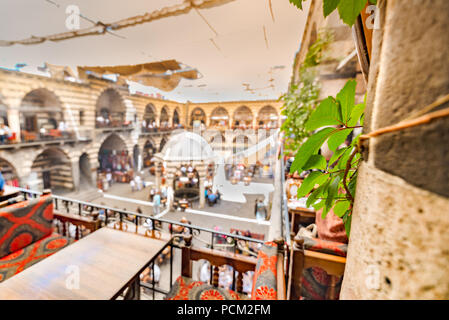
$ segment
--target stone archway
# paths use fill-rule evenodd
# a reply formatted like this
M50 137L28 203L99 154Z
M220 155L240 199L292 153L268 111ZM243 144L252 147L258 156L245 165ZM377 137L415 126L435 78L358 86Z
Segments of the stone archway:
M8 111L8 107L2 100L0 95L0 121L3 121L4 124L8 126L9 125L7 111Z
M19 185L19 180L16 169L15 168L10 162L2 158L0 158L0 171L5 181L5 184L18 187Z
M162 128L169 128L170 126L170 120L168 108L167 106L164 106L161 111L160 118L160 123L159 127Z
M136 144L133 148L133 161L134 167L136 171L137 172L141 170L142 166L142 160L139 146Z
M177 127L180 123L180 115L179 108L176 108L173 113L172 123L172 127Z
M257 118L257 125L259 128L268 129L273 129L278 127L279 121L278 113L275 108L269 105L262 107L259 112Z
M75 187L71 161L67 154L62 150L58 148L48 148L38 155L33 162L31 169L31 174L35 180L34 181L38 189L52 189L53 192L62 191L72 191Z
M96 106L96 128L111 127L121 127L127 125L125 118L126 111L126 107L122 98L119 92L112 88L108 88L102 92L97 101Z
M192 110L190 118L190 126L193 127L200 127L202 123L203 124L206 125L207 119L206 114L202 108L196 107L196 108Z
M250 144L250 140L247 135L242 135L244 134L236 136L233 140L233 152L234 154L248 149Z
M92 184L92 173L90 161L89 157L87 153L84 153L80 156L79 161L79 171L80 175L79 184L81 186L86 185L91 186Z
M151 103L150 103L146 105L142 123L142 130L145 132L149 132L154 131L156 130L157 122L157 114L155 106Z
M20 115L20 126L22 138L25 141L30 141L59 136L58 129L59 124L64 121L63 110L62 104L59 98L51 91L45 88L40 88L31 91L25 95L21 102L19 109Z
M246 129L251 128L253 124L253 114L251 110L246 106L241 106L234 112L233 119L233 124L235 128Z
M159 147L158 153L159 152L161 152L162 151L164 147L167 142L167 140L165 136L163 137L162 137Z
M210 127L220 129L227 129L229 126L229 114L228 112L225 108L221 107L217 107L212 111L210 119Z
M147 140L143 148L143 167L146 168L151 167L151 160L156 152L157 148L156 150L155 144L150 140Z
M124 140L120 136L116 134L111 134L102 143L98 153L99 169L101 173L108 170L114 171L116 170L120 171L126 169L123 167L127 164L131 166L133 162L127 157L129 157L126 144ZM118 157L123 157L126 159L118 159Z

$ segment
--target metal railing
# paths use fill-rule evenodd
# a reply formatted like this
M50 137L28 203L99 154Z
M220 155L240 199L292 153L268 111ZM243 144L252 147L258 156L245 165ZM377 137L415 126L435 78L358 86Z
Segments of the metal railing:
M151 268L152 272L152 285L142 282L139 286L152 290L154 300L156 292L166 295L169 292L156 287L154 279L154 265L156 260L165 249L170 245L170 289L172 288L173 280L173 248L181 249L180 241L185 233L191 234L196 242L211 249L224 249L236 253L244 253L248 250L242 247L241 242L256 245L262 245L264 241L245 236L220 231L166 219L149 216L135 212L113 208L106 206L69 198L57 195L52 195L54 205L54 209L61 212L65 210L67 214L83 216L89 216L94 212L104 211L104 219L101 219L101 227L108 225L112 223L118 224L120 230L123 230L124 225L130 223L135 225L137 231L139 227L146 229L145 235L156 238L155 233L165 232L171 235L170 239L167 243L154 257L146 266ZM44 193L22 188L14 188L23 194L25 200L36 198ZM236 273L234 269L232 288L235 290ZM151 220L151 228L142 224ZM179 232L174 231L176 227L182 227L183 231ZM212 282L212 267L210 280ZM206 235L205 239L199 236ZM253 256L258 251L253 251ZM249 251L245 253L251 255Z

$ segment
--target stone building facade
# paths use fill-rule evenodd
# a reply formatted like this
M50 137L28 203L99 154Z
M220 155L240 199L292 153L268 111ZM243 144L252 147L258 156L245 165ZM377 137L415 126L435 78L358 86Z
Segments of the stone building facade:
M18 179L21 186L40 185L45 172L52 168L52 185L70 190L78 189L81 182L86 181L95 184L99 151L104 144L115 145L137 158L145 152L145 148L152 148L155 152L160 151L171 133L171 128L179 124L188 129L198 125L217 129L215 134L211 134L205 139L213 143L216 135L220 132L230 149L241 141L246 145L257 142L257 130L271 121L275 128L279 126L281 119L280 115L282 103L275 100L201 103L182 103L130 93L127 86L120 86L114 82L91 77L88 81L82 83L8 70L0 69L0 116L15 135L14 140L0 145L0 165ZM50 121L53 125L46 129L47 134L57 127L59 122L64 121L65 130L71 134L57 139L40 139L43 120L46 127ZM120 125L108 126L98 125L98 117L103 111L113 115L114 121L121 121ZM151 119L160 130L144 130L142 125L148 126ZM242 140L237 138L242 135L248 137ZM221 126L216 125L221 121Z

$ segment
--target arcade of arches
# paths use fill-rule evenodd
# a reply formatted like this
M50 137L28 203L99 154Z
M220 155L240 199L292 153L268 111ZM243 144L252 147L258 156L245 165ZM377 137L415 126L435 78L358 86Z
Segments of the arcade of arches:
M86 184L94 186L97 173L101 176L114 168L123 173L123 177L116 177L124 181L128 181L127 171L152 167L152 160L155 154L162 151L169 138L172 129L183 128L189 130L197 126L203 129L217 129L216 133L205 137L215 151L224 155L235 150L242 150L248 147L254 139L244 140L241 144L235 137L243 133L224 133L224 130L240 128L248 130L264 128L269 124L273 127L279 127L281 119L279 118L281 103L276 101L240 101L209 103L182 103L154 98L130 93L125 86L114 85L109 81L90 78L83 84L30 74L24 77L18 72L0 70L0 120L10 131L0 142L0 166L8 184L27 186L38 189L48 187L59 190L73 190Z

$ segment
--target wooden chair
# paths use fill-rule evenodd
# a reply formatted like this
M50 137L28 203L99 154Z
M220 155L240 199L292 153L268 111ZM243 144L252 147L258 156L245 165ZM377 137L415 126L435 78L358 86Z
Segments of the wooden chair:
M243 293L243 273L250 271L255 271L258 259L254 257L250 257L239 254L236 254L219 250L193 247L191 244L192 236L184 236L184 242L185 244L182 248L182 265L181 274L183 277L190 278L192 277L192 262L204 259L205 260L209 261L212 269L212 275L211 284L216 287L218 287L219 275L219 266L228 265L238 272L235 284L235 289L237 293ZM282 240L276 242L278 246L276 269L277 278L276 276L277 300L285 300L285 284L284 261L284 256L283 252L284 244Z
M318 267L324 270L329 275L331 280L326 295L326 299L335 300L338 298L338 293L336 287L339 278L343 276L345 268L346 258L340 256L307 250L304 249L304 239L300 237L295 237L293 246L290 252L289 281L288 286L287 299L292 300L296 300L301 298L301 293L302 281L304 270L313 267Z

